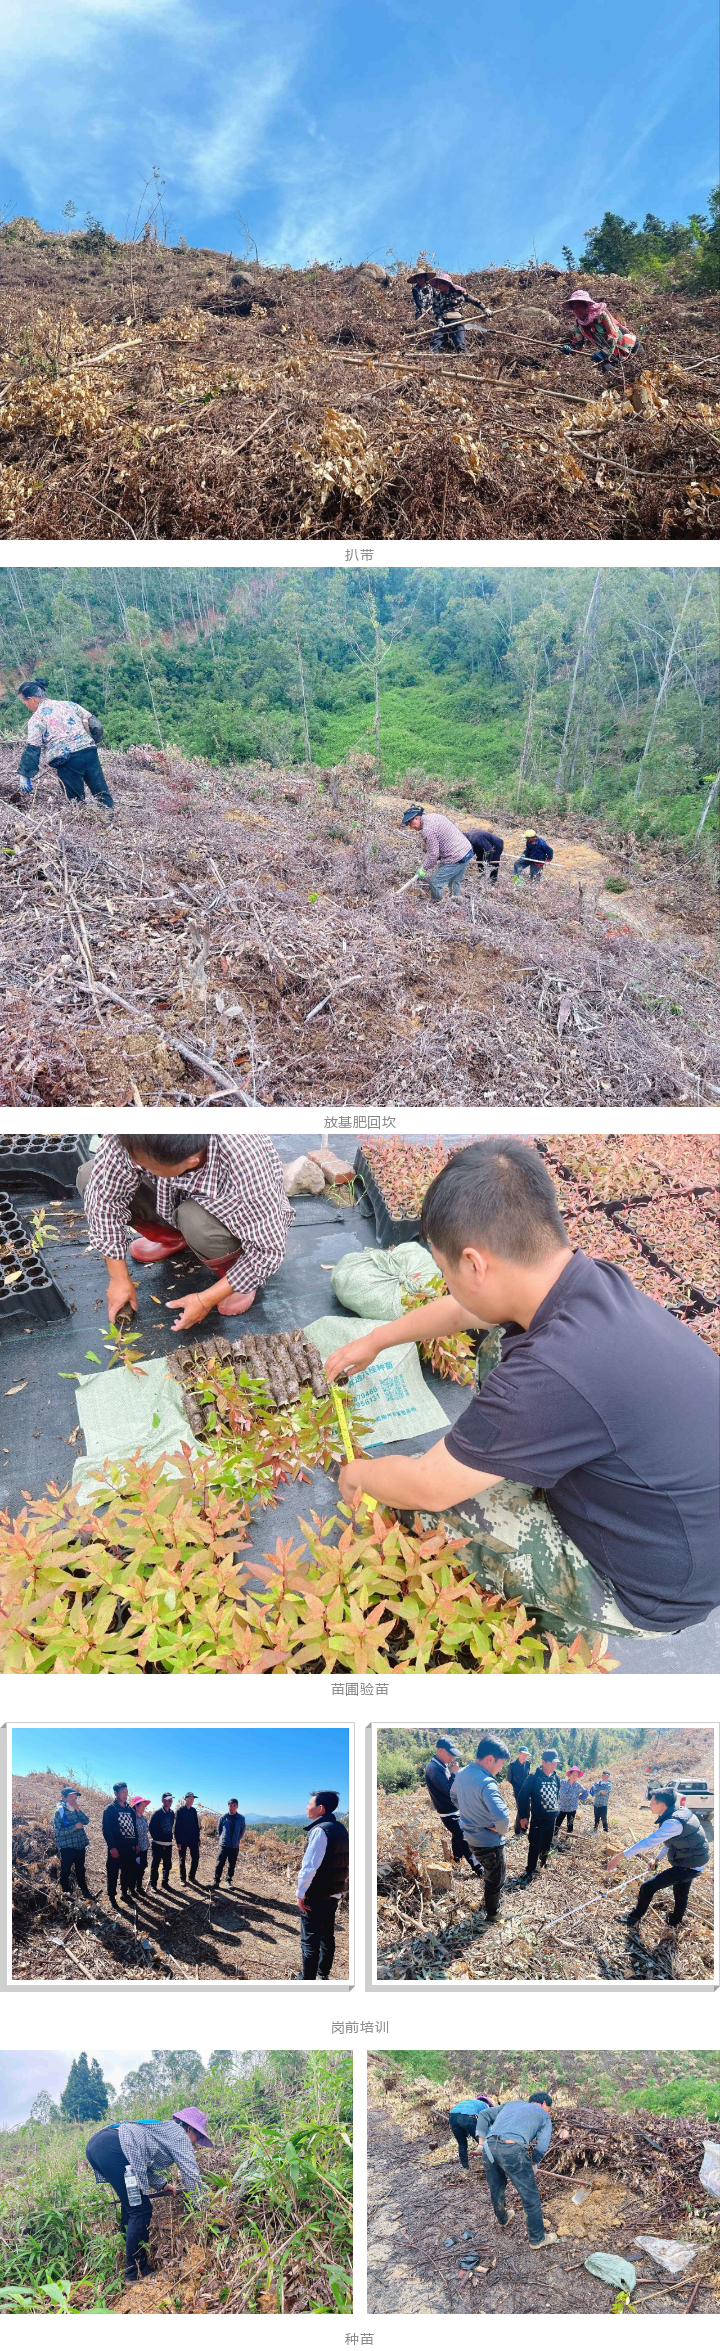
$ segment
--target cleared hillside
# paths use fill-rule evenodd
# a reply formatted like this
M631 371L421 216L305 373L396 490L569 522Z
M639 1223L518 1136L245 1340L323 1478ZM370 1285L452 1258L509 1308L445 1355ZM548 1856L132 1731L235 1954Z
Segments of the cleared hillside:
M105 243L47 235L28 223L0 234L0 531L6 538L337 539L709 538L717 532L720 299L622 279L603 279L603 291L643 338L644 358L605 390L589 358L563 356L562 303L576 279L548 267L465 273L464 284L492 310L482 333L469 332L467 356L430 354L426 321L415 326L405 271L387 278L377 267L271 269L210 251Z

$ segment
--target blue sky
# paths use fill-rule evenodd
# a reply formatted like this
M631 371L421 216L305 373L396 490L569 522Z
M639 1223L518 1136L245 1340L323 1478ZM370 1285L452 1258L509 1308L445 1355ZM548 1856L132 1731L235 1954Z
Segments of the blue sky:
M15 2127L27 2120L35 2097L44 2089L56 2104L67 2081L71 2063L81 2053L79 2044L71 2049L3 2051L0 2069L0 2128ZM97 2057L105 2079L117 2090L125 2076L152 2057L151 2049L106 2050L91 2048L85 2044L85 2052L90 2063ZM211 2053L210 2048L193 2043L206 2066Z
M157 1801L166 1787L181 1799L191 1787L208 1809L224 1808L230 1795L238 1795L241 1812L268 1815L304 1813L312 1789L321 1786L339 1790L342 1810L348 1805L349 1735L347 1729L202 1729L187 1727L158 1730L62 1728L12 1731L12 1767L16 1775L48 1769L109 1790L121 1774L127 1776L131 1794L145 1794Z
M560 0L508 0L501 9L479 0L353 0L90 0L4 0L0 30L0 205L57 229L68 198L122 235L155 164L165 176L171 238L243 253L245 221L262 257L272 261L385 259L388 250L411 262L422 246L455 269L537 258L559 260L564 242L579 252L584 232L609 208L640 221L648 208L670 219L703 207L718 171L715 11L696 0L607 0L600 14Z

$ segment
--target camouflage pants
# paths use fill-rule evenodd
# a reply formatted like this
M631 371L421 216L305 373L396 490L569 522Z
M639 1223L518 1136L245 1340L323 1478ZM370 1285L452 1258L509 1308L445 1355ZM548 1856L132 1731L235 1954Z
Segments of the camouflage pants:
M423 1526L434 1526L441 1515L443 1523L470 1539L465 1556L468 1571L486 1589L495 1591L506 1599L522 1600L538 1631L552 1632L561 1642L571 1641L578 1634L617 1633L647 1640L660 1636L633 1625L625 1616L607 1579L598 1572L561 1528L541 1490L505 1478L491 1489L439 1515L423 1514ZM500 1335L493 1329L478 1350L476 1378L478 1389L500 1360Z

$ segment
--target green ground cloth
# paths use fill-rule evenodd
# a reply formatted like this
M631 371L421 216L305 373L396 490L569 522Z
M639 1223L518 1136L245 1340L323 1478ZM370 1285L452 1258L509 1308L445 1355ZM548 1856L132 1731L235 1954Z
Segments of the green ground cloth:
M396 1319L403 1312L402 1290L420 1290L427 1281L437 1276L437 1268L429 1252L416 1242L407 1242L387 1250L373 1248L347 1253L334 1267L331 1278L332 1289L341 1304L359 1316L371 1316L380 1321Z
M179 1385L169 1374L165 1356L146 1360L142 1379L122 1365L95 1375L82 1375L77 1382L77 1409L86 1444L86 1455L75 1463L72 1480L82 1502L90 1499L97 1480L102 1478L104 1463L126 1460L138 1452L144 1462L152 1463L164 1453L175 1454L184 1443L197 1454L199 1449L182 1405Z
M348 1385L352 1404L372 1425L372 1444L383 1445L445 1429L449 1424L446 1414L425 1384L415 1343L410 1341L406 1346L397 1346L383 1352L368 1370L351 1375ZM326 1315L305 1327L306 1337L316 1345L323 1361L338 1347L354 1339L368 1335L379 1326L378 1320L357 1319L350 1326L345 1318Z

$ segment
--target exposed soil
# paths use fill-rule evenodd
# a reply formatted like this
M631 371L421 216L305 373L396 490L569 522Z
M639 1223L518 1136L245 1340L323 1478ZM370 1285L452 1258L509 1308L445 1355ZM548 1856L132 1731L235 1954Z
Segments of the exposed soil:
M501 883L495 891L472 879L458 902L433 905L420 887L397 893L418 862L412 844L398 834L399 801L370 799L350 759L336 775L340 820L314 773L289 776L261 767L222 770L150 749L103 755L117 807L110 821L89 804L73 809L44 777L29 813L12 805L17 751L0 746L0 953L4 974L0 1101L10 1105L203 1102L436 1104L440 1079L445 1103L692 1105L720 1095L720 1026L710 885L688 861L605 839L602 827L569 819L554 828L558 863L534 890L512 884L512 852L522 836L511 819ZM613 873L630 879L630 892L611 899L602 885Z
M606 278L602 293L643 337L643 355L606 380L585 355L564 357L562 304L576 281L551 268L468 272L463 283L492 311L489 320L470 310L467 354L431 354L426 321L415 327L405 270L394 280L372 266L273 270L216 253L127 244L88 254L80 239L45 234L27 223L25 234L0 236L0 330L4 395L0 416L0 528L7 538L312 539L713 538L718 528L718 298Z
M453 2078L439 2088L418 2077L410 2086L379 2060L368 2064L368 2310L374 2314L441 2312L517 2314L610 2312L616 2291L584 2270L585 2257L598 2250L629 2258L638 2273L632 2307L661 2315L685 2311L712 2312L720 2296L717 2208L696 2182L703 2153L703 2132L699 2123L641 2114L629 2119L577 2104L562 2091L554 2098L552 2146L537 2172L546 2231L555 2230L558 2242L536 2250L529 2245L519 2200L508 2193L512 2224L502 2232L493 2215L481 2155L470 2151L470 2173L463 2172L446 2121L451 2104L468 2091L467 2078ZM658 2264L633 2242L638 2234L674 2238L699 2248L676 2292ZM480 2257L476 2270L463 2273L459 2261L473 2253ZM577 2206L572 2199L580 2186L591 2191Z
M706 1776L712 1786L713 1752L710 1734L690 1731L659 1735L650 1757L612 1761L608 1836L593 1833L593 1801L578 1805L572 1836L564 1826L546 1869L528 1887L520 1882L526 1863L527 1839L512 1833L516 1808L509 1783L498 1783L510 1810L511 1828L506 1847L507 1877L498 1919L486 1923L482 1885L463 1861L454 1866L448 1889L433 1891L428 1870L451 1865L451 1846L424 1787L385 1794L378 1769L378 1976L381 1981L572 1980L640 1980L713 1981L714 1846L708 1868L693 1889L683 1927L668 1929L672 1899L662 1894L652 1902L639 1930L621 1923L634 1899L636 1881L650 1873L651 1856L637 1856L608 1877L608 1860L649 1832L653 1820L645 1805L649 1771ZM586 1786L598 1775L587 1771Z
M212 1882L217 1852L215 1815L201 1812L200 1864L196 1884L180 1882L178 1849L174 1847L170 1888L151 1891L146 1867L144 1896L135 1904L120 1904L120 1915L112 1911L106 1890L106 1849L101 1831L102 1812L112 1795L91 1787L80 1791L80 1809L88 1814L85 1875L97 1899L88 1903L75 1887L67 1896L61 1892L52 1818L64 1780L48 1771L13 1778L13 1981L44 1979L71 1981L144 1980L289 1981L300 1973L300 1925L294 1890L301 1845L289 1847L271 1831L246 1830L232 1886L225 1877L216 1891ZM342 1900L339 1910L333 1980L348 1980L348 1904Z

